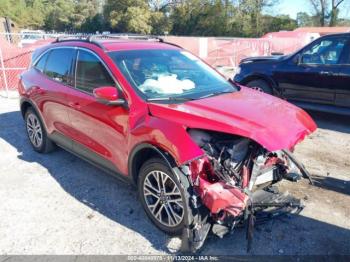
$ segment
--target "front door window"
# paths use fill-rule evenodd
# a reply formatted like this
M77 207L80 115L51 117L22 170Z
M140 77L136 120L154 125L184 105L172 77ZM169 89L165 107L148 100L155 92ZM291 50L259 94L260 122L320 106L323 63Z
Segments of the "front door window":
M335 65L339 63L345 44L346 46L347 38L332 38L330 39L325 39L316 43L306 50L303 54L301 63L305 65Z

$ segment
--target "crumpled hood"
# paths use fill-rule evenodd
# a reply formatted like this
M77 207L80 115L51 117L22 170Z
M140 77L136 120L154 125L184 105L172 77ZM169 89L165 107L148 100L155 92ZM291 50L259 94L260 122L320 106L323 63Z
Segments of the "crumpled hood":
M195 128L216 131L238 135L252 139L264 147L268 150L273 151L284 149L291 149L307 135L316 130L317 126L310 116L303 110L283 100L242 86L240 91L234 93L226 94L198 100L190 101L180 104L163 104L149 103L149 109L151 114L156 117L170 120L190 128Z

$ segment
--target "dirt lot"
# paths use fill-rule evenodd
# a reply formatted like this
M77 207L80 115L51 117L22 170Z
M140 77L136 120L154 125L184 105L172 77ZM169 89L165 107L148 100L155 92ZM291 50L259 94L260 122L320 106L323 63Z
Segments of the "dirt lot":
M139 203L134 189L101 172L93 166L60 149L46 156L34 152L27 141L17 99L0 99L0 254L155 254L176 253L180 243L180 239L168 237L152 225L146 217ZM315 177L316 186L311 186L304 180L296 184L285 182L284 186L304 199L306 207L299 215L285 217L273 220L256 228L252 254L298 254L350 254L350 122L348 117L342 117L326 114L312 113L320 128L296 148L296 154ZM233 255L246 254L245 230L239 229L222 239L210 237L200 253L215 255Z

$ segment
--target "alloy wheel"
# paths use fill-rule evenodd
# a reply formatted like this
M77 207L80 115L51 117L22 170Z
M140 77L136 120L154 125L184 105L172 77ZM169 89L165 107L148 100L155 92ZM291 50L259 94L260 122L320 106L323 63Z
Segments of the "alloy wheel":
M168 227L175 227L181 223L183 219L184 215L184 210L182 196L180 190L177 185L170 176L165 173L161 171L152 171L146 175L143 186L143 192L145 201L148 208L151 213L154 217L158 221L162 224Z
M35 115L31 113L31 114L28 115L26 123L27 131L29 138L32 144L37 148L41 146L43 142L43 134L41 125L39 120L36 115Z

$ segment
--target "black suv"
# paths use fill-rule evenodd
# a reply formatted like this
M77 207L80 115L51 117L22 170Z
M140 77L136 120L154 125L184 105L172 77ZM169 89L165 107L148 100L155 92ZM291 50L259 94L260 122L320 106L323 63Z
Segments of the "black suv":
M319 38L293 54L283 56L257 57L247 58L242 60L234 79L237 83L251 87L287 99L303 108L337 113L350 114L350 33L327 35Z

